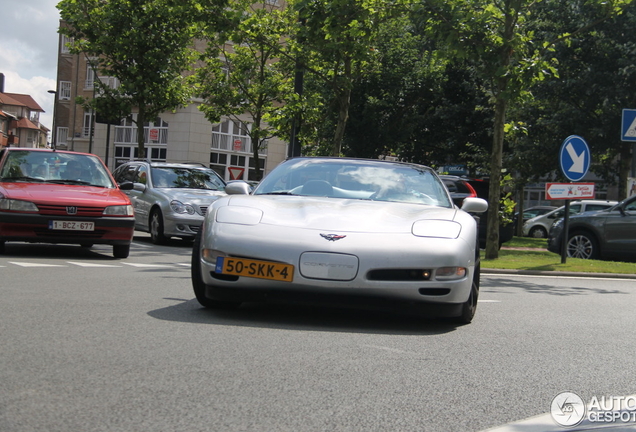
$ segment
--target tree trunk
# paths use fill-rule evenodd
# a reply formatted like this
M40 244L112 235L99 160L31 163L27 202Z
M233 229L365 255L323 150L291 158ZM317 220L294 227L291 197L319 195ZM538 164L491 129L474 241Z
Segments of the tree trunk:
M346 58L344 64L345 87L337 93L337 105L339 109L337 126L335 132L332 151L332 156L337 157L341 155L342 143L348 118L348 113L350 105L351 87L351 58Z
M145 160L146 156L145 151L144 128L146 113L145 106L142 105L138 107L139 110L136 123L137 125L137 132L138 160Z
M628 179L631 169L631 157L632 159L631 150L632 144L622 142L620 149L619 182L618 197L619 201L623 200L628 197L628 192L627 187Z
M489 200L486 249L485 259L497 259L499 250L499 205L501 193L501 179L502 159L504 136L504 131L507 101L501 96L497 98L495 105L495 115L493 135L493 145L491 157L490 170Z

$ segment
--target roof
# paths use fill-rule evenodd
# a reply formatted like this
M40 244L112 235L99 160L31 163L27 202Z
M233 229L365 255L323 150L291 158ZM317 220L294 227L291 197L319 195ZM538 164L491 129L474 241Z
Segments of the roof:
M0 93L0 105L11 105L24 106L28 108L33 111L38 111L45 112L35 101L30 95L23 94L9 93Z
M11 127L26 129L29 129L40 130L40 127L36 125L28 119L26 118L20 118L22 119L12 121L11 123Z

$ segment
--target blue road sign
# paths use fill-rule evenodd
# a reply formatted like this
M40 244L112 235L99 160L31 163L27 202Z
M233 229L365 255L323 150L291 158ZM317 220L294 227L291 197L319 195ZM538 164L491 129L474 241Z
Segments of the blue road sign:
M578 181L584 177L588 170L591 162L591 157L589 148L585 140L581 136L571 135L562 144L560 152L560 165L563 173L569 180L574 182Z
M636 142L636 109L623 109L622 114L621 139L623 141L631 141Z

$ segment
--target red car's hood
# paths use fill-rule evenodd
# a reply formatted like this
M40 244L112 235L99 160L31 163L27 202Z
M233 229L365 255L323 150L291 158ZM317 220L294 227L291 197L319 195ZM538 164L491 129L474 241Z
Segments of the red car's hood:
M0 183L0 193L7 198L29 201L39 204L82 205L93 205L97 206L130 204L128 197L117 188L108 188L80 185L62 185L46 183L6 183Z

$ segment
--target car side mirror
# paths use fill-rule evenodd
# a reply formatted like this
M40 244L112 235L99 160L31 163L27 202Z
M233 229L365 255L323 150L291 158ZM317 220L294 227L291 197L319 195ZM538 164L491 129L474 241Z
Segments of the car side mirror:
M134 184L131 182L124 182L119 185L119 189L122 190L131 190L134 188Z
M251 189L248 183L244 181L232 181L225 186L225 192L229 195L249 195Z
M488 208L488 204L486 200L479 198L468 197L464 199L461 209L464 211L471 213L481 213L485 212Z
M133 182L133 187L132 189L143 192L144 191L146 190L146 185L142 183L139 183L135 182L134 184Z

